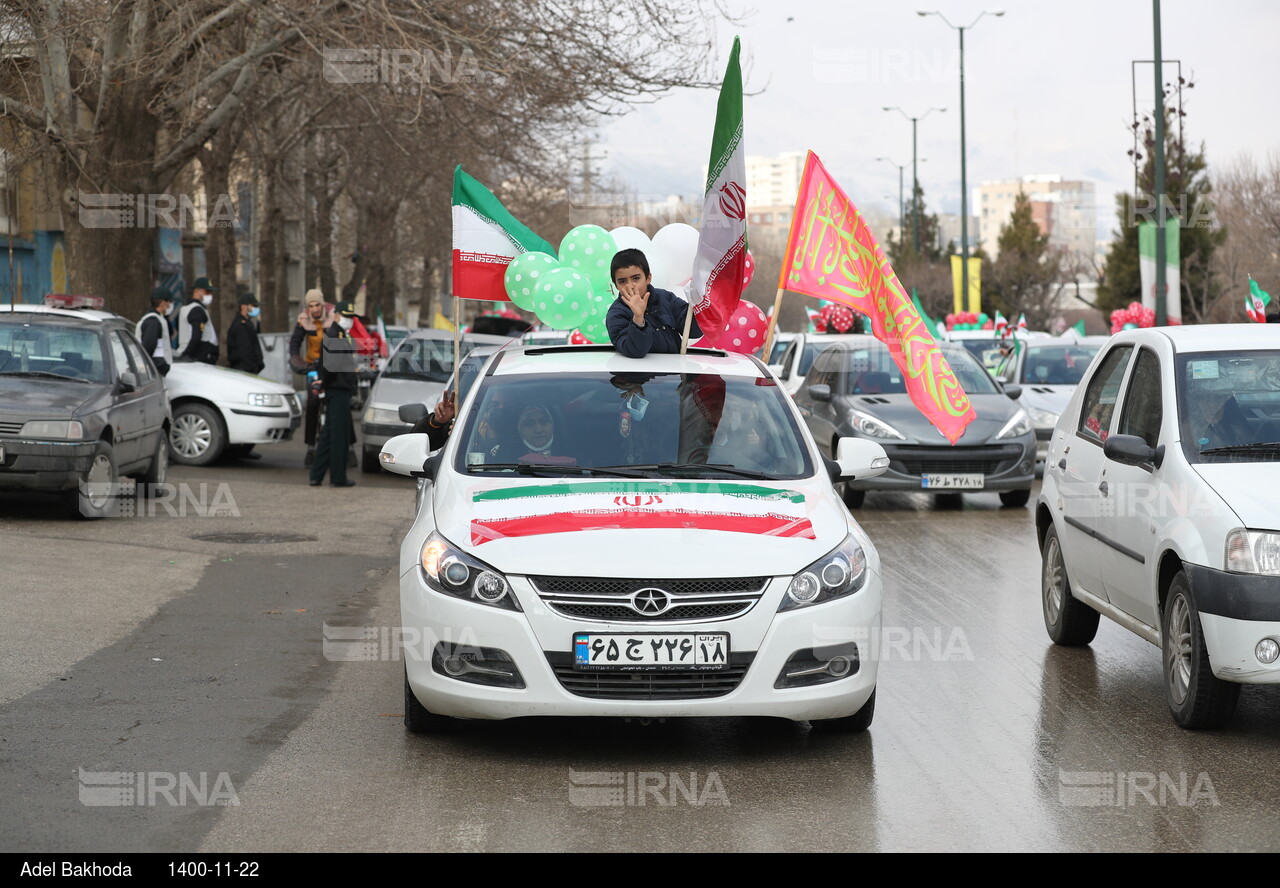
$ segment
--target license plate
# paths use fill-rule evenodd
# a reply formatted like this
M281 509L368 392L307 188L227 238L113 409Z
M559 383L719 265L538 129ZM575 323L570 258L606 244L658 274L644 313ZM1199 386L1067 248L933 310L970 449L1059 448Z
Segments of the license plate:
M729 635L725 633L644 633L628 634L606 633L602 634L581 632L574 635L574 666L581 670L631 670L650 671L676 669L719 670L728 667Z
M984 485L984 474L925 474L922 479L922 488L929 489L955 490L960 489L982 489Z

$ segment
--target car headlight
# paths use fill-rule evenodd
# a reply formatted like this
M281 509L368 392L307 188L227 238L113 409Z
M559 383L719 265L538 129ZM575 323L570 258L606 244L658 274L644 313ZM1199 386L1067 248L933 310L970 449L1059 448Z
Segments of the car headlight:
M870 437L905 440L905 435L881 420L855 409L849 409L849 423L856 433Z
M1237 528L1228 533L1226 540L1226 569L1233 572L1272 575L1280 575L1280 533Z
M851 594L862 588L866 578L866 555L854 536L850 535L834 550L793 577L778 609L783 611L820 603Z
M251 406L264 407L280 407L285 406L284 397L282 394L272 393L252 393L248 395L248 402Z
M1031 406L1025 408L1036 428L1052 428L1056 427L1060 415L1052 412Z
M421 548L420 563L427 585L436 591L458 598L490 606L517 611L521 610L505 577L493 568L457 549L436 532L432 532Z
M398 410L380 407L369 406L364 415L364 421L371 424L389 424L404 425L399 418Z
M995 437L997 440L1025 435L1032 431L1031 421L1026 411L1020 408Z
M19 434L23 437L32 437L71 440L83 439L83 425L78 421L52 421L44 420L25 422Z

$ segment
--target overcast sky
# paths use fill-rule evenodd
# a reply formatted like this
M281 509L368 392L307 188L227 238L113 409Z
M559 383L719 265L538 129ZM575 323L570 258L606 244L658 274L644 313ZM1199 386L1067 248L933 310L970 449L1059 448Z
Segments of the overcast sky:
M911 122L882 106L900 106L912 116L940 107L918 124L921 185L931 211L960 212L959 36L936 16L918 17L914 11L939 9L953 24L967 26L983 11L1005 10L1004 17L985 16L965 37L967 170L972 214L973 188L982 181L1045 173L1095 181L1103 230L1112 229L1114 192L1132 187L1133 171L1127 155L1134 102L1132 60L1153 58L1153 21L1151 0L1007 0L1003 4L945 0L860 2L845 0L729 0L732 10L746 13L744 26L718 26L716 70L722 73L735 32L742 37L747 96L744 103L746 153L769 155L812 148L857 204L896 209L898 171L874 158L887 155L899 164L911 162ZM1258 161L1280 148L1280 3L1275 0L1162 0L1163 58L1181 60L1183 72L1196 86L1183 92L1188 137L1204 142L1211 166L1250 151ZM714 91L681 90L603 126L596 152L599 169L616 176L641 195L699 194L715 111ZM1138 110L1153 108L1152 65L1137 65Z

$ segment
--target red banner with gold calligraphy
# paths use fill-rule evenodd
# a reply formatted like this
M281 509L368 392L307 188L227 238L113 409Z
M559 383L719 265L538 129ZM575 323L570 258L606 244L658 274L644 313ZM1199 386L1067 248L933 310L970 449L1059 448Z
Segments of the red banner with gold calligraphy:
M873 335L888 345L893 359L902 372L910 399L953 445L977 413L859 211L830 176L812 150L806 160L778 288L844 304L869 317Z

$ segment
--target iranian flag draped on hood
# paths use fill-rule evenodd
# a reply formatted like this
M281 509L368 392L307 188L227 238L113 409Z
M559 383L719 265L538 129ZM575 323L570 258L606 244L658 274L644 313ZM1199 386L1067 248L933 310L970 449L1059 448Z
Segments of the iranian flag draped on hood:
M458 165L455 170L452 198L453 230L453 290L458 298L497 301L509 301L504 284L504 274L509 261L526 252L543 252L556 257L555 249L512 215L488 189Z
M718 102L698 246L687 294L700 328L709 341L715 341L724 331L741 298L746 270L746 222L745 159L743 147L743 114L742 81L739 59L739 40L735 37Z

